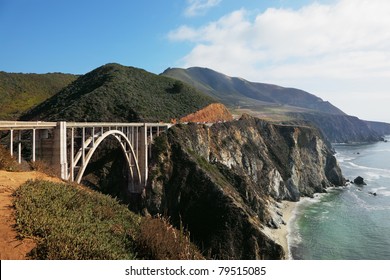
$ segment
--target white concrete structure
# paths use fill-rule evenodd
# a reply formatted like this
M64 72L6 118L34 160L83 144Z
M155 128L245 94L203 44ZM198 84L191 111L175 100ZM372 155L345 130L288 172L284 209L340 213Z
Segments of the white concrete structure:
M18 158L19 164L22 159L22 137L24 132L31 142L31 161L42 160L51 165L62 179L80 183L87 167L94 153L98 147L107 137L111 137L117 140L126 158L129 175L130 180L128 186L130 192L137 193L141 193L145 187L148 177L148 160L151 155L151 145L153 141L153 137L170 128L173 124L163 123L91 123L69 122L6 122L0 121L0 140L2 130L6 134L3 138L9 138L9 147L11 155L14 155L14 144L17 143ZM17 141L15 141L15 132L17 132Z

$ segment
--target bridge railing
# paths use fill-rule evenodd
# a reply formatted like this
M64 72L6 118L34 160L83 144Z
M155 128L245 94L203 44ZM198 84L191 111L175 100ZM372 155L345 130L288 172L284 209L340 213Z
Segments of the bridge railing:
M151 155L151 145L155 136L170 128L173 124L165 123L125 123L103 122L99 123L79 122L45 122L37 121L33 122L9 121L0 121L0 141L3 133L7 134L3 138L7 141L11 156L14 156L14 144L17 144L18 160L19 164L22 160L22 135L28 131L31 142L31 161L36 161L37 158L48 162L54 169L58 170L58 174L62 179L81 182L81 178L91 156L96 148L95 141L101 140L109 134L116 137L125 153L129 163L130 168L136 165L140 174L139 182L143 187L146 183L148 174L148 159ZM139 192L139 186L132 191ZM136 170L130 170L132 173Z

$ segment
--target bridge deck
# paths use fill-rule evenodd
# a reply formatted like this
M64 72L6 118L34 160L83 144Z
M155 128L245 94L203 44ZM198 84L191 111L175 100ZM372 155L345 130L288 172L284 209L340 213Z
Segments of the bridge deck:
M104 122L66 122L66 128L97 127L141 127L146 125L148 127L166 127L170 128L173 124L167 123L126 123ZM41 129L52 129L57 126L57 122L28 121L0 121L0 130L18 130Z
M151 146L153 142L153 138L174 125L167 123L126 123L104 122L53 122L31 121L0 121L0 131L6 131L4 139L9 143L9 149L12 157L14 153L14 144L17 144L17 154L18 162L21 163L22 159L22 143L25 144L25 139L31 139L31 160L36 162L36 158L47 161L57 172L62 179L80 182L88 163L97 147L106 137L111 136L118 140L126 158L133 185L128 187L131 192L141 192L147 181L148 175L148 159L151 155ZM138 179L136 186L134 178ZM25 133L27 130L31 134ZM0 134L0 140L2 140L1 133Z

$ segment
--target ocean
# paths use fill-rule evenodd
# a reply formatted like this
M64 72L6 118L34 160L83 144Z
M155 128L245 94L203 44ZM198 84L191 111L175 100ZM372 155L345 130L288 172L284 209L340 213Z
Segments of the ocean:
M288 239L291 259L318 260L390 260L390 137L385 138L389 141L370 144L334 144L336 155L345 178L352 181L358 176L363 177L367 185L363 186L358 186L351 184L345 187L330 188L326 194L318 194L313 198L303 198L298 204L290 221Z

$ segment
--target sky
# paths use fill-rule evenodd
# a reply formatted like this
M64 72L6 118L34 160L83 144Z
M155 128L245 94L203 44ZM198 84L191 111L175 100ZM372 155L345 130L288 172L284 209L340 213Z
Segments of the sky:
M157 75L169 67L207 67L222 73L256 82L261 82L302 89L316 95L338 107L345 112L363 119L390 122L390 1L384 0L163 0L0 0L0 71L31 73L58 72L84 74L106 63L115 62L128 66L140 67Z

